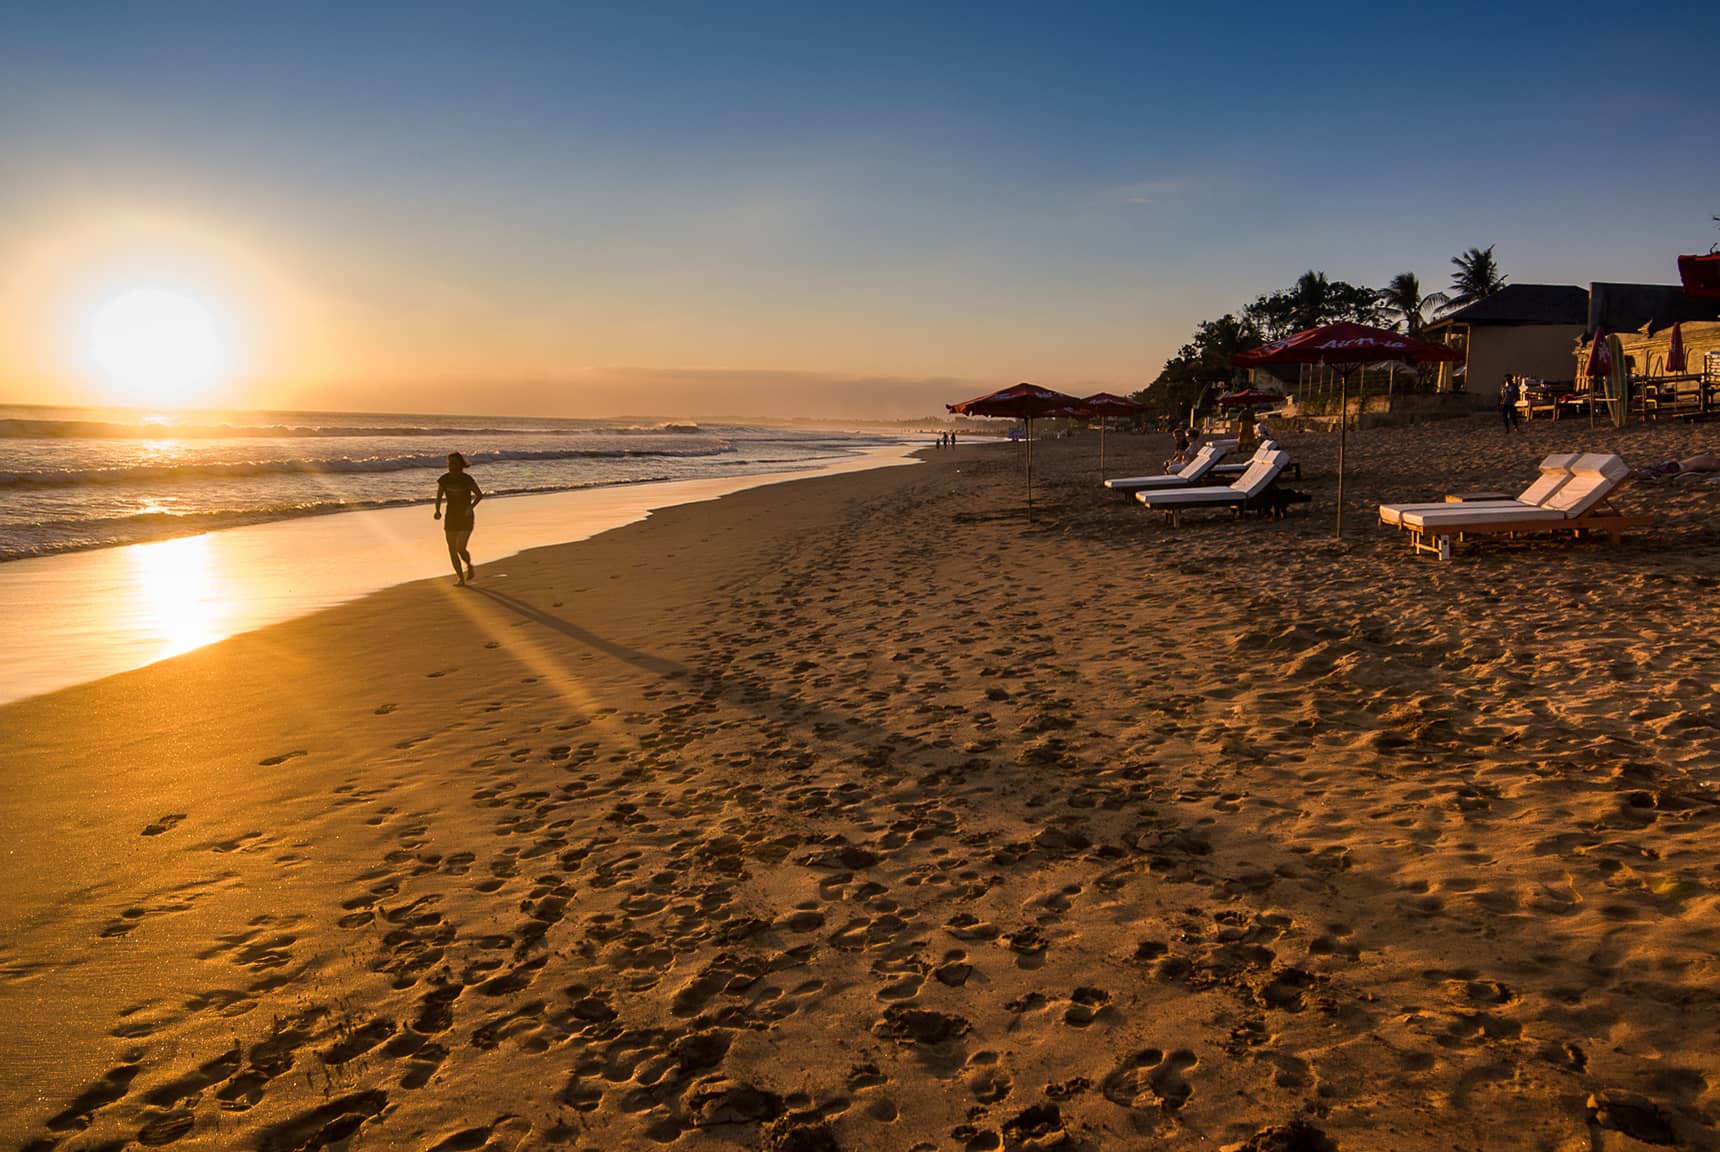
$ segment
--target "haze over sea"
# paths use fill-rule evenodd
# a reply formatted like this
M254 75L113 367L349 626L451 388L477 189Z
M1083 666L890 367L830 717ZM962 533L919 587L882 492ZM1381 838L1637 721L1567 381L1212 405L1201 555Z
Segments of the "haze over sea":
M0 406L0 561L159 539L307 515L430 502L449 451L462 451L487 494L499 496L811 469L902 440L896 434L620 419L607 420L310 412L177 412L168 417L140 411Z

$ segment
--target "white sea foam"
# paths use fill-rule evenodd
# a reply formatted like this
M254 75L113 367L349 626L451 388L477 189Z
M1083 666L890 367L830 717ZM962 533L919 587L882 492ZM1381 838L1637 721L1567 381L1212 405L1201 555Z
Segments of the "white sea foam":
M680 423L308 413L198 413L165 422L136 414L0 407L0 561L150 540L273 520L430 501L449 451L464 453L484 491L496 494L538 493L814 467L896 438L836 432Z

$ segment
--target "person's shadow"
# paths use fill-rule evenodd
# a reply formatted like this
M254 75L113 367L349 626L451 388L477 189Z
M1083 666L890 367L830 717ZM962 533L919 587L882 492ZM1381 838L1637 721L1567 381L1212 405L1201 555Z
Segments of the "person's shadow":
M549 628L616 659L661 676L679 678L690 676L691 670L680 664L644 653L608 640L578 625L542 610L516 597L481 586L468 586L471 590L536 623Z

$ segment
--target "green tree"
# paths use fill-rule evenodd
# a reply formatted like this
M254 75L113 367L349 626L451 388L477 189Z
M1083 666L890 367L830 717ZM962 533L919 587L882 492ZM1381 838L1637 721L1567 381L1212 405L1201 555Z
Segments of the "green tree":
M1383 309L1377 291L1341 281L1335 281L1328 285L1325 314L1320 322L1346 321L1377 326L1382 320Z
M1327 314L1331 304L1331 286L1324 272L1309 270L1300 277L1291 291L1294 302L1294 320L1298 331L1316 327L1327 321Z
M1277 340L1297 332L1340 320L1371 324L1379 321L1381 309L1375 291L1341 281L1330 281L1324 273L1310 270L1302 275L1292 287L1258 297L1244 312L1244 316L1258 331L1264 340Z
M1167 415L1180 416L1203 401L1214 386L1222 386L1235 377L1230 361L1233 356L1263 343L1262 334L1247 316L1228 314L1199 324L1192 340L1167 362L1158 377L1135 398Z
M1426 309L1443 304L1447 298L1441 293L1423 294L1418 276L1412 272L1404 272L1395 276L1378 295L1378 301L1386 315L1402 325L1407 335L1419 337L1426 323Z
M1280 339L1298 331L1296 299L1293 291L1280 291L1261 295L1244 310L1244 317L1259 333L1267 341Z
M1447 314L1493 295L1505 286L1507 280L1500 272L1490 244L1486 249L1472 248L1451 260L1457 269L1442 311Z

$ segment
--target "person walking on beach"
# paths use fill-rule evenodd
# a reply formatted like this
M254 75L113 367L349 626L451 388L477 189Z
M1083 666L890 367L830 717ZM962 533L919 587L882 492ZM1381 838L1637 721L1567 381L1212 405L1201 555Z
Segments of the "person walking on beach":
M1520 394L1520 387L1517 377L1508 374L1504 377L1500 390L1500 408L1505 433L1509 434L1514 429L1520 431L1518 405Z
M449 453L447 461L449 471L438 478L434 519L443 520L448 553L456 576L456 586L476 578L467 545L474 527L474 509L484 496L478 485L466 471L468 463L459 452ZM442 507L445 498L447 502L447 515L444 520Z

